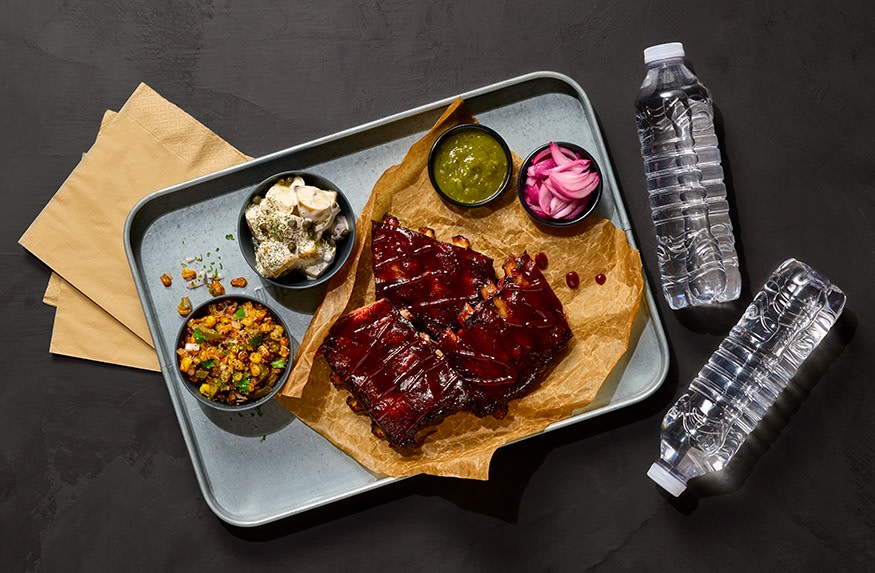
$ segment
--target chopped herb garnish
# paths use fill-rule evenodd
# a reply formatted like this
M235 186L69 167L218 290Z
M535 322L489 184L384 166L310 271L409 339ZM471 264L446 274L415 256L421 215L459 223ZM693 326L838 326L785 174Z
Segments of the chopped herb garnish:
M240 320L244 319L246 314L244 308L242 307L238 307L237 311L235 313L235 317L239 320Z
M227 234L226 236L225 234L225 239L228 240L235 240L233 234Z
M217 248L215 249L218 254L219 249L220 251L219 247L215 247Z
M183 268L187 268L187 264L183 262L182 264L181 262L181 267Z
M238 391L245 392L249 392L250 388L250 376L247 374L245 377L236 383L236 387Z
M278 360L271 362L271 367L274 368L281 368L285 367L286 363L285 359L278 359Z
M263 435L260 440L260 443L263 443L266 439L266 435Z
M215 362L214 358L209 360L203 361L200 365L204 368L208 368L206 369L212 368L215 366Z
M211 256L211 252L208 251L206 254L207 257L210 257Z
M206 336L203 333L203 332L196 328L193 332L193 335L196 342L203 342L206 340Z
M263 339L263 335L259 334L254 336L249 340L248 345L249 346L254 348L257 347L262 343Z

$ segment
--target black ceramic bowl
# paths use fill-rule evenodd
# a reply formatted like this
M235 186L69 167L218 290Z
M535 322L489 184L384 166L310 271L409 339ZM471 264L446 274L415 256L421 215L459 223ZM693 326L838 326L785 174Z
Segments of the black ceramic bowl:
M202 404L213 409L226 412L242 412L256 408L264 404L270 400L278 393L285 383L291 371L293 358L297 349L297 341L291 336L287 325L278 312L269 304L255 298L244 295L222 295L224 296L213 297L195 307L185 319L179 329L176 339L176 349L183 347L188 321L193 318L200 318L207 314L209 305L229 300L241 303L248 301L261 305L269 311L273 317L275 322L282 326L289 340L290 352L285 369L269 393L256 400L240 405L231 405L211 400L199 392L199 387L188 379L179 369L178 355L174 352L175 361L172 367L177 380Z
M540 146L530 153L522 164L518 178L518 197L525 210L535 221L551 227L567 227L577 224L590 215L595 209L600 200L602 194L604 181L603 173L593 156L583 148L576 144L556 141L555 145L573 151L583 158L590 160L590 169L596 171L599 176L599 183L595 190L584 199L588 202L582 211L574 219L555 219L536 215L526 202L524 194L528 170L534 157L545 149L549 147L549 143Z
M351 254L355 241L355 231L356 217L348 200L335 184L323 177L311 173L296 171L290 171L274 175L255 186L245 198L238 217L238 244L247 263L256 273L261 280L283 289L303 290L325 283L328 279L341 269ZM257 272L254 239L245 218L245 210L252 203L254 198L259 196L263 198L277 180L297 176L302 177L306 184L337 193L337 202L340 208L340 214L346 217L349 224L349 235L337 243L337 250L334 260L321 276L316 279L308 279L301 273L295 270L282 277L274 278L263 277Z
M466 207L479 207L487 204L501 196L511 181L513 165L510 149L502 137L496 132L490 128L479 124L460 124L446 131L435 141L430 151L428 161L428 174L434 188L443 200L455 205ZM501 147L507 160L507 169L505 177L499 188L494 191L490 196L480 201L469 203L459 201L448 196L437 184L434 171L434 163L437 152L444 143L453 135L463 131L481 131L486 133L494 139Z

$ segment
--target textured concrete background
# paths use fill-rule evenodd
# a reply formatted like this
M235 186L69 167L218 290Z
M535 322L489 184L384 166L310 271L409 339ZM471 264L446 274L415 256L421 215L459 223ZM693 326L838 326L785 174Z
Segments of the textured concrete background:
M875 569L875 418L872 400L875 237L875 163L875 47L871 41L875 12L868 1L850 1L827 7L821 2L535 2L445 3L377 2L20 2L2 2L0 22L0 304L4 324L0 331L0 436L0 565L3 570L228 569L317 570L355 567L370 570L794 570ZM672 312L659 300L672 351L672 365L664 388L640 405L500 450L487 484L421 477L255 530L235 529L215 518L202 498L160 375L52 356L47 352L53 312L39 302L50 271L15 243L90 145L104 109L116 109L143 80L245 152L257 156L522 73L545 69L567 73L585 88L597 112L650 278L655 279L656 257L631 106L644 71L640 51L649 44L674 40L684 41L691 64L715 97L746 288L740 303L717 311ZM702 365L773 269L792 255L827 273L850 297L844 317L772 416L762 425L729 476L697 484L688 497L670 502L644 475L657 454L660 417Z

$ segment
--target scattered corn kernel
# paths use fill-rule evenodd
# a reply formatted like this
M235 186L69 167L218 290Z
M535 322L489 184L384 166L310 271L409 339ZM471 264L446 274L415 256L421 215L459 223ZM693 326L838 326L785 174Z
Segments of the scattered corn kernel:
M218 280L213 279L208 285L208 289L209 293L213 296L220 296L225 294L225 290L223 286Z
M192 309L191 300L187 297L182 297L181 301L177 308L178 313L182 316L186 316L191 313Z
M186 268L181 271L181 275L184 280L192 280L196 278L197 274L195 270Z

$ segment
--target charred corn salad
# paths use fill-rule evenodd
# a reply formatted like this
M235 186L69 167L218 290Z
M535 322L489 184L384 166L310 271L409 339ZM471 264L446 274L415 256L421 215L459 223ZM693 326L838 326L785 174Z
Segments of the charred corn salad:
M276 322L271 312L259 303L223 300L209 305L207 315L189 319L177 350L180 372L192 383L198 386L200 393L211 400L233 405L241 405L260 398L270 393L290 361L289 339L281 325Z

